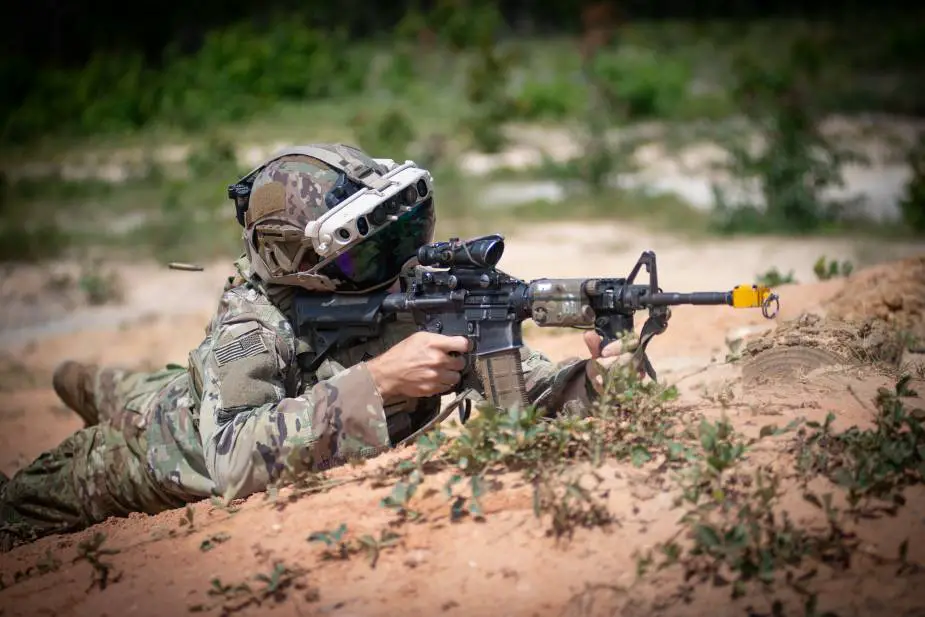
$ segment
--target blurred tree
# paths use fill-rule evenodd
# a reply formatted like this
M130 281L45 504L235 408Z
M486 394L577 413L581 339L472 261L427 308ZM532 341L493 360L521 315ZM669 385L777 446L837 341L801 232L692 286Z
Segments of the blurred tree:
M415 8L427 12L442 6L452 14L452 3L445 0L394 0L388 3L372 3L365 0L341 0L336 3L315 1L269 0L259 3L236 0L201 0L192 3L143 0L127 3L114 0L84 0L77 2L62 0L34 0L30 2L14 2L5 7L6 23L16 26L7 30L1 44L5 60L17 55L42 65L67 66L82 65L96 50L131 50L143 53L149 61L157 62L168 44L176 44L184 51L194 51L210 30L243 20L252 20L257 24L275 13L297 12L312 15L313 26L325 29L342 29L354 36L388 36L408 11ZM898 0L882 0L874 5L858 0L830 0L808 3L797 0L699 0L625 0L620 8L635 19L660 20L733 18L744 19L771 16L800 16L845 17L861 13L876 16L901 5ZM523 0L500 0L493 3L513 29L523 28L533 33L578 32L581 27L581 8L590 3L585 0L548 0L542 3ZM471 16L463 14L451 19L466 20Z

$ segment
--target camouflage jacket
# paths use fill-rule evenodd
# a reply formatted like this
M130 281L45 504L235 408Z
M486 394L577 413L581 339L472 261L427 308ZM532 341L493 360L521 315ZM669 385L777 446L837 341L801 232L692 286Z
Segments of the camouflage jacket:
M190 353L188 370L174 372L153 398L146 415L149 466L158 481L182 499L196 499L215 494L231 499L263 490L288 467L322 470L354 458L374 456L394 445L395 418L413 416L425 401L439 405L439 398L402 401L385 407L364 360L377 356L418 329L410 320L388 323L380 338L332 353L312 374L304 374L295 358L307 343L298 339L291 323L262 288L240 279L227 287L201 344ZM555 366L541 354L523 347L521 354L530 402L554 411L584 409L590 402L582 360L572 360ZM474 372L463 376L464 384L480 394L483 390Z

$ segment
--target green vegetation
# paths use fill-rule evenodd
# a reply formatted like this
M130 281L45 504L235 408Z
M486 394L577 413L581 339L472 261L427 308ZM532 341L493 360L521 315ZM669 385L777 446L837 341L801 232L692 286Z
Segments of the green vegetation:
M925 136L923 134L907 154L907 161L912 172L911 178L907 186L906 194L900 203L904 221L913 229L919 232L925 232Z
M238 252L238 232L225 200L225 187L244 166L240 155L250 144L335 140L353 142L377 154L411 158L434 170L441 190L441 221L455 229L500 229L526 218L596 217L641 220L690 232L813 233L869 232L872 224L852 218L850 206L823 199L823 191L840 186L843 165L860 157L819 130L819 120L829 114L872 110L911 114L925 109L919 89L900 87L917 68L911 60L925 38L914 20L887 19L872 33L864 22L626 23L615 29L613 38L594 47L571 33L545 39L517 38L490 3L475 3L460 13L452 2L439 2L431 12L410 11L390 34L389 44L323 27L309 16L294 12L215 28L192 52L170 46L156 62L133 53L98 53L82 68L29 71L11 58L0 69L27 96L0 100L0 248L0 260L36 260L96 245L168 259L199 259ZM633 170L633 156L647 141L679 145L704 138L721 144L730 156L728 170L735 179L757 185L761 203L733 203L721 189L716 191L716 208L709 219L677 199L615 189L620 178ZM553 180L567 189L565 199L504 206L483 203L482 188L503 169L477 181L459 172L459 154L472 151L495 152L514 142L510 128L526 126L565 129L579 149L575 159L545 163L515 174L525 180ZM902 206L905 234L922 232L920 155L909 153L909 163L916 171ZM124 180L67 179L61 161L113 167ZM613 139L614 132L657 120L637 137ZM23 163L49 163L35 176L20 174ZM748 135L753 128L764 143L757 151L740 139ZM163 152L189 146L189 155Z
M385 549L395 546L401 539L401 535L389 530L382 530L378 538L366 533L358 537L349 537L346 524L341 524L336 530L314 532L308 536L308 541L324 544L325 548L322 554L322 559L348 559L351 555L362 552L367 556L371 568L375 568L381 552Z
M861 518L895 514L905 502L904 490L923 481L921 410L908 407L916 393L909 388L910 376L902 376L893 389L881 388L875 400L874 427L834 432L832 412L823 423L796 418L784 427L764 425L754 437L746 437L724 416L714 420L675 402L676 390L640 380L626 367L614 367L608 373L605 390L588 415L547 418L533 408L502 410L483 408L462 427L437 428L419 438L412 455L376 472L375 486L392 486L381 505L395 514L388 529L356 539L348 534L346 522L331 531L314 532L308 540L324 544L324 559L349 559L354 553L367 552L374 563L382 548L397 544L402 526L447 519L457 525L468 519L486 519L493 493L512 491L506 471L533 492L534 515L556 542L567 542L578 530L621 524L608 509L606 478L614 476L614 465L627 464L648 470L644 483L675 495L674 507L682 511L675 533L637 555L638 584L662 570L678 573L674 589L659 583L661 607L690 602L703 585L727 590L732 600L764 598L772 614L822 614L815 582L821 566L848 571L866 554L878 565L897 565L896 576L921 569L908 558L909 540L903 541L895 558L863 547L851 525ZM784 507L785 497L795 491L820 512L821 524L793 520ZM772 446L775 458L792 457L796 464L767 464L759 453ZM447 509L435 508L442 493Z
M775 287L787 284L795 284L797 282L794 276L794 271L790 270L787 274L783 274L776 266L771 268L764 273L756 277L756 284L771 287Z
M105 533L95 532L92 537L79 543L76 556L73 561L77 562L84 561L90 564L92 576L90 588L97 587L101 590L105 589L109 584L117 582L121 579L121 571L116 570L112 564L104 558L118 554L121 550L104 547L107 537Z
M223 616L241 611L251 606L261 607L267 604L274 604L282 602L294 592L306 593L311 591L305 580L309 571L299 566L290 566L279 560L274 560L271 570L267 573L261 573L247 577L240 582L232 584L223 582L220 578L212 578L210 588L206 591L207 601L190 605L188 610L195 613L208 612L218 609Z
M840 263L836 260L827 260L826 256L823 255L818 258L813 267L814 273L818 280L827 280L838 277L845 277L850 276L854 268L853 264L849 261L845 260Z
M289 13L263 20L261 26L245 21L212 30L195 52L183 54L177 46L167 48L156 67L138 54L97 54L81 69L41 71L31 76L11 58L3 64L3 73L26 83L24 101L4 100L2 141L20 143L53 133L94 136L150 128L200 131L205 126L252 119L257 112L272 115L278 103L337 102L359 96L381 102L392 98L403 103L449 89L469 101L484 101L491 110L466 110L457 117L498 113L498 120L525 119L566 120L580 114L587 106L588 90L581 73L581 47L573 37L540 42L510 38L510 30L490 3L477 3L462 12L450 10L451 3L440 3L431 13L409 12L390 36L389 52L374 39L347 39L345 34L318 26L310 14ZM792 73L795 62L807 66L819 58L827 62L819 71L824 87L811 92L813 106L843 112L877 110L899 113L922 112L921 93L912 88L891 88L917 68L912 58L922 54L922 27L913 19L893 18L871 33L865 20L826 22L768 20L746 23L713 23L631 22L618 29L619 44L606 47L593 57L589 70L604 86L612 104L622 107L627 119L722 117L740 106L726 75L740 57L763 57L769 71ZM793 40L804 50L795 58L766 50L784 47ZM484 81L494 82L490 93ZM880 87L871 87L876 77Z

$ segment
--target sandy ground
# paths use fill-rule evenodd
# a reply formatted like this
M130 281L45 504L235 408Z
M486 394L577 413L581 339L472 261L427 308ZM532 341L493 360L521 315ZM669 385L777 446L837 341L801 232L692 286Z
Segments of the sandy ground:
M686 598L681 571L670 568L636 580L637 555L676 534L681 511L672 506L678 490L656 466L606 462L596 471L602 480L595 490L615 521L605 528L579 529L568 542L548 536L549 520L533 514L531 488L514 473L499 474L484 501L485 521L450 521L448 504L438 490L414 498L423 520L395 525L395 515L379 505L396 480L379 477L397 461L414 457L412 448L387 453L361 467L333 469L328 476L343 483L324 493L299 497L286 488L277 497L255 494L230 512L207 501L192 505L193 525L184 525L185 510L111 520L79 534L47 538L0 556L0 615L181 615L190 612L290 615L729 615L771 614L772 596L756 592L731 601L728 587L693 581L693 594ZM680 291L729 289L772 267L794 271L801 284L780 287L781 313L773 322L754 312L721 307L681 307L674 311L668 331L654 341L649 352L662 380L679 387L678 413L695 411L712 420L725 416L743 434L756 437L760 426L802 418L819 421L834 411L838 430L871 424L877 387L894 385L895 373L868 366L810 374L770 383L743 382L740 363L725 363L731 340L754 338L809 311L822 315L843 303L857 281L872 285L868 269L849 278L813 283L812 264L821 253L862 266L925 253L925 245L862 245L848 241L755 239L687 245L670 236L647 236L623 226L539 225L509 239L504 268L522 277L624 275L644 247L657 250L662 288ZM0 360L0 470L9 474L81 426L50 391L50 372L62 357L147 368L180 361L199 340L230 266L212 264L202 273L175 272L147 264L119 267L126 291L123 304L88 308L74 289L47 286L51 270L63 279L68 263L6 272ZM894 557L907 539L909 562L925 563L925 490L916 485L905 492L906 504L892 517L855 521L848 528L859 540L849 568L821 562L814 584L820 613L831 610L840 615L925 615L925 573L913 567L898 573L896 564L876 556ZM800 498L791 473L793 434L762 441L747 454L746 466L768 466L784 474L787 483L782 504L793 520L809 528L824 527L824 516ZM355 534L397 531L399 543L382 552L374 568L362 555L325 560L320 545L306 541L311 532L334 529L343 522ZM73 563L78 544L98 532L106 533L106 545L119 551L107 557L120 577L102 589L90 587L92 570L85 560ZM526 327L527 342L557 360L587 353L578 334ZM267 585L251 577L272 572L278 562L297 575L277 593L258 593ZM257 595L216 595L214 579L231 586L247 581ZM784 595L784 614L805 614L797 598ZM904 367L914 367L922 356L906 355ZM870 291L864 298L872 305L883 296ZM240 597L263 599L242 607ZM883 272L897 272L896 264L881 266ZM837 490L818 479L819 490ZM444 471L431 484L439 490ZM894 292L905 283L891 280ZM550 245L560 252L550 260Z

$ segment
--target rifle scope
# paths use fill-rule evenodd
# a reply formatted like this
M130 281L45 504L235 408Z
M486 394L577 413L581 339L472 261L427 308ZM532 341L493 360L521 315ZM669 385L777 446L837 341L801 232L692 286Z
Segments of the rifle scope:
M476 238L463 242L457 238L453 238L446 242L438 242L426 245L420 248L417 255L419 263L423 266L429 266L443 268L454 266L476 268L492 268L499 262L504 250L504 239L502 235L494 234Z

